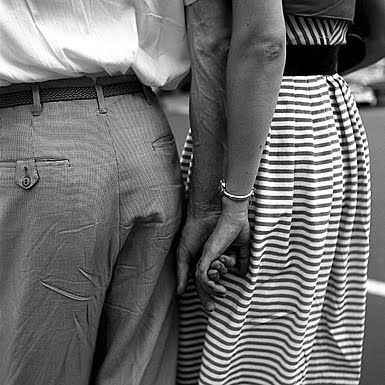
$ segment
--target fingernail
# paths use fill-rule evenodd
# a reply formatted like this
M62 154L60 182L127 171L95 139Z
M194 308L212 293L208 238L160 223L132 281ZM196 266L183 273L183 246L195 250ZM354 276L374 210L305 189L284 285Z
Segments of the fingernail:
M179 285L178 284L177 293L179 296L181 293L181 289Z

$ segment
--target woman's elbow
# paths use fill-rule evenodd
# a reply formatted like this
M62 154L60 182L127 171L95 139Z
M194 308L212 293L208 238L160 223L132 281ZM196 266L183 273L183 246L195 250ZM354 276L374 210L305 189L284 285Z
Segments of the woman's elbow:
M267 36L266 35L261 37L255 38L251 36L245 37L239 42L239 51L240 57L247 60L260 61L266 62L268 63L277 61L284 60L284 56L286 44L286 40L285 33L275 33Z
M275 37L277 38L272 38L263 42L261 45L260 50L263 57L267 62L274 61L283 57L285 50L286 42L285 37L281 38L279 37Z

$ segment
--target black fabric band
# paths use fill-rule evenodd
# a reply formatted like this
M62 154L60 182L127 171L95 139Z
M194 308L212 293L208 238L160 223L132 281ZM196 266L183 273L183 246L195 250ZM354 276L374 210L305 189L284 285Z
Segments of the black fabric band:
M333 46L307 45L288 45L286 48L286 60L284 72L284 76L299 76L322 75L329 75L337 73L338 61L338 54L340 46L335 45Z

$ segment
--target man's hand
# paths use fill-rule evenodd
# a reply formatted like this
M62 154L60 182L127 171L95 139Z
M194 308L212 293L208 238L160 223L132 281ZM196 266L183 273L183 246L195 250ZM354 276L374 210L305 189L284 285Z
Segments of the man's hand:
M188 213L186 221L182 230L181 236L177 251L178 285L178 294L182 294L187 286L188 278L190 267L194 272L196 264L196 258L202 250L204 244L212 233L217 223L221 213L217 211L199 214ZM204 295L206 303L208 300L207 296ZM203 294L199 290L197 294Z

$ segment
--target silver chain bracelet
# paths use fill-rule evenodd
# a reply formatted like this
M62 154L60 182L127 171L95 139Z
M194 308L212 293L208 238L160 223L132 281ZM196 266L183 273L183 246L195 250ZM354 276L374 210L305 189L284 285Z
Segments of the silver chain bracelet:
M221 195L226 197L230 199L231 200L239 202L247 200L254 196L254 187L248 194L244 195L238 195L232 194L227 191L226 190L226 183L225 179L221 179L220 182L220 191Z

